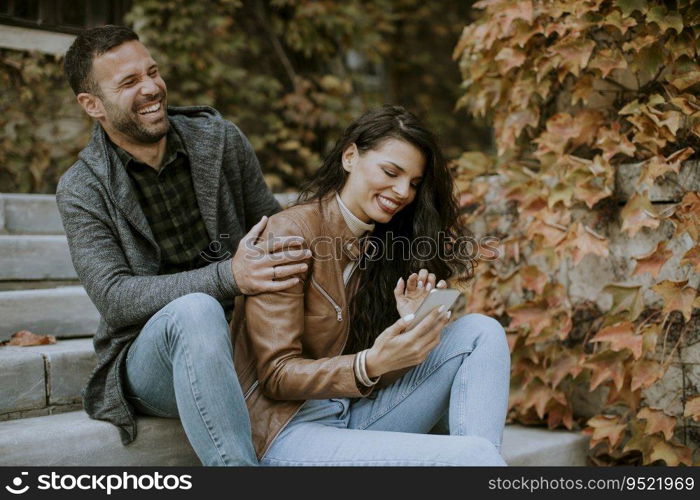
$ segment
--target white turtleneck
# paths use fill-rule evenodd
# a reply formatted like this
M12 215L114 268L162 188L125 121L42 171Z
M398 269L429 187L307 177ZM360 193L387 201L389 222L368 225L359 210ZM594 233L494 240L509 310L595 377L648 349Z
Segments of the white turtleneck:
M339 205L342 217L354 236L359 238L366 233L374 230L376 224L369 224L364 222L352 213L343 202L338 193L336 193L336 198ZM359 261L352 261L348 263L343 271L343 281L346 286Z

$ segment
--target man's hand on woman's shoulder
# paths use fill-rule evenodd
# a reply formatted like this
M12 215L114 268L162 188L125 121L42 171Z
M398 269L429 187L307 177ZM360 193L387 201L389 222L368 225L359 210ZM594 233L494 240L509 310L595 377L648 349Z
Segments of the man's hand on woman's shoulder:
M305 261L311 257L311 251L305 248L305 240L300 236L279 236L268 242L263 246L256 242L267 225L268 217L264 216L241 240L232 261L232 272L237 285L244 295L253 295L266 292L275 292L285 290L299 283L297 275L305 273L309 266Z

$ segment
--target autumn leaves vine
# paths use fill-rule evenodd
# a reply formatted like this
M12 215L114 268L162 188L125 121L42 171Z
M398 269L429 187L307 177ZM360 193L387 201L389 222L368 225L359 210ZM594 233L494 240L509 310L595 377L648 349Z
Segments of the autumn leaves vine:
M493 123L497 154L466 152L455 164L465 217L477 233L497 234L502 240L500 260L480 263L467 308L496 316L506 324L512 353L510 420L530 424L545 423L550 427L581 428L590 435L592 464L700 464L698 425L700 418L700 351L682 357L692 340L700 342L700 295L700 208L698 158L700 151L700 71L696 49L700 35L700 2L629 0L484 0L474 5L482 12L475 22L467 25L453 53L461 68L464 92L458 106ZM646 391L667 376L670 367L681 372L689 366L695 370L693 384L683 372L681 393L674 405L650 406ZM609 280L594 291L585 288L607 273Z

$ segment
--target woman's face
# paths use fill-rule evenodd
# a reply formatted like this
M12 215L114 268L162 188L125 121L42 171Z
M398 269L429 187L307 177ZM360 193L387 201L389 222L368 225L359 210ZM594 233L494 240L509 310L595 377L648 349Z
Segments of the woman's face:
M348 147L342 154L343 167L349 174L345 184L341 190L340 195L343 202L354 215L365 222L388 223L393 216L412 202L415 197L425 169L425 158L421 151L413 145L400 139L388 138L373 149L360 153L355 144Z

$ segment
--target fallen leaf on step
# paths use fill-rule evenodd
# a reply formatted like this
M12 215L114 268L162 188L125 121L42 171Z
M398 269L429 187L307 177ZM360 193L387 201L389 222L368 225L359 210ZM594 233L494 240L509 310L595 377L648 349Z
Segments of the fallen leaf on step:
M4 345L15 346L28 346L52 344L56 343L56 338L52 335L39 335L26 330L23 330L13 333L9 341L10 342L5 342Z

